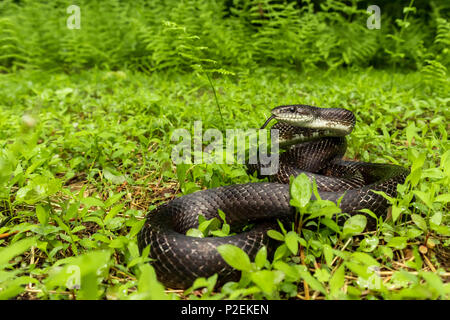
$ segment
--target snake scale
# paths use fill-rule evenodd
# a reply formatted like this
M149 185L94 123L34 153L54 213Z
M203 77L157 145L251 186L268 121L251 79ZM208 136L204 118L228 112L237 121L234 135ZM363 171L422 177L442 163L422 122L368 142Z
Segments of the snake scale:
M274 118L278 122L270 130L279 129L279 143L286 150L279 155L280 164L277 173L269 177L269 182L261 182L232 185L198 191L175 199L158 207L147 215L144 225L138 235L138 246L141 251L150 244L149 255L159 280L169 288L188 288L197 277L208 277L217 273L221 282L238 279L239 273L227 264L215 248L224 244L232 244L242 249L253 259L260 248L264 245L274 247L267 235L267 230L277 227L275 219L290 219L294 217L295 209L290 205L289 176L304 173L311 179L315 179L321 198L336 202L343 196L340 205L341 211L351 215L358 213L360 209L369 209L378 215L385 215L389 205L386 199L372 190L382 191L393 198L396 194L397 184L403 183L409 171L402 167L394 165L341 160L347 148L345 136L352 131L356 121L353 113L345 109L335 108L321 108L304 105L290 105L273 108L271 116L262 127ZM184 235L188 229L198 227L198 215L203 215L207 220L218 216L218 208L226 213L227 222L234 228L252 223L254 227L248 231L225 237L215 237L197 238ZM257 172L259 177L264 177L259 174L262 165L248 165L249 172Z

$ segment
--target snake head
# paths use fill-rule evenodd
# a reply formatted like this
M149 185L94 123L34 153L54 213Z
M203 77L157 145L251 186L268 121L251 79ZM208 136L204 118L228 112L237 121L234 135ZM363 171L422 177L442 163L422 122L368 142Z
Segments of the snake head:
M279 121L287 123L295 126L302 127L316 119L317 110L314 110L319 108L306 105L282 105L284 106L279 106L271 110L272 117Z
M322 108L306 105L283 105L272 109L272 115L270 119L275 119L280 122L300 128L320 130L327 130L327 135L344 136L350 133L353 129L356 120L354 114L348 110L340 108Z

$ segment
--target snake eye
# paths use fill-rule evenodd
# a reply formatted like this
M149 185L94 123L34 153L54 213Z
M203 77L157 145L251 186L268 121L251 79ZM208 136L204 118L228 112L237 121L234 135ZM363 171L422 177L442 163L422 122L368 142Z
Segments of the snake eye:
M292 107L288 110L292 113L295 113L296 109L295 107Z

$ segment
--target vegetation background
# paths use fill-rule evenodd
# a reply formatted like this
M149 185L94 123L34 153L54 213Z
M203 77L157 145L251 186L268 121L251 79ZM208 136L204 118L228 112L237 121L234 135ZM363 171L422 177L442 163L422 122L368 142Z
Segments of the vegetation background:
M267 0L99 1L0 1L0 299L180 299L263 298L274 299L449 299L449 191L450 155L448 139L449 122L450 8L449 1L347 1L325 0L271 1ZM252 263L243 255L228 263L242 269L242 280L214 289L215 278L199 279L187 292L165 288L157 281L145 255L140 256L135 240L146 213L162 202L199 189L258 180L248 175L242 165L172 165L170 133L177 128L192 128L193 120L202 120L205 128L258 128L273 106L300 102L325 107L345 107L356 113L358 124L349 139L348 158L376 162L392 162L412 169L397 198L392 200L391 219L379 219L376 230L365 231L366 219L362 214L340 227L327 222L323 212L323 224L309 221L301 231L282 230L271 235L281 242L277 258L270 262L263 253ZM73 4L81 9L81 29L68 29L68 7ZM381 7L381 29L367 28L370 4ZM299 211L314 210L314 204Z

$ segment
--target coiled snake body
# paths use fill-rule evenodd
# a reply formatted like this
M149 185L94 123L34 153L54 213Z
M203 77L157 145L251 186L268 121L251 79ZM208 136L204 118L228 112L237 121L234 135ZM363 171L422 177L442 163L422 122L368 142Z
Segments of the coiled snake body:
M141 251L150 244L150 257L159 280L167 286L173 288L188 288L197 277L209 277L217 272L221 283L235 278L239 274L223 260L216 248L224 244L232 244L241 248L252 258L263 245L270 245L266 230L276 227L276 219L292 219L295 211L290 205L289 176L304 173L311 179L315 179L321 198L336 202L343 195L340 205L341 211L350 214L360 213L360 209L366 208L381 216L387 212L388 200L371 190L382 191L392 197L396 195L396 186L406 178L408 170L395 165L368 163L342 160L346 147L345 136L351 132L355 123L355 118L352 112L344 109L322 108L300 105L274 107L272 114L263 127L273 118L279 121L271 128L279 130L280 144L288 149L280 155L279 171L268 179L272 182L252 183L233 185L204 190L180 197L160 206L148 214L146 221L138 236L138 244ZM218 216L218 208L226 213L227 222L232 226L242 226L249 223L255 224L251 230L227 237L194 238L184 235L188 229L198 227L198 215L203 215L207 220ZM249 165L249 170L259 172L262 165Z

